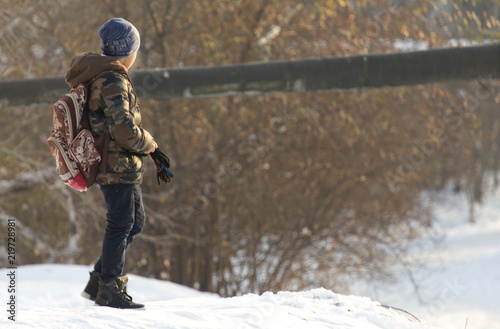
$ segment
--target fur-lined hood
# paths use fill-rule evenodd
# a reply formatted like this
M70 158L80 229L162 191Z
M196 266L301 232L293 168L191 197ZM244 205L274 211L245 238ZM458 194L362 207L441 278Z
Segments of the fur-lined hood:
M113 57L100 55L95 53L83 53L73 58L71 62L70 67L66 75L65 82L72 88L76 87L80 83L89 81L93 78L102 73L108 71L115 71L128 76L128 71L126 67Z

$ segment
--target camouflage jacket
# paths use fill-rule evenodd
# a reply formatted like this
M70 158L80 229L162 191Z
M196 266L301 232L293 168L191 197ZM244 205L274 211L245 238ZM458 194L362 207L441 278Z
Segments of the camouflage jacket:
M143 171L143 156L151 147L153 140L152 136L142 128L140 111L137 97L126 67L114 58L91 53L85 53L75 57L72 61L66 77L66 81L70 87L76 87L79 83L90 81L88 102L90 111L90 128L96 137L101 136L107 128L111 135L111 139L109 143L106 168L106 172L98 172L96 180L97 184L130 183L141 183Z

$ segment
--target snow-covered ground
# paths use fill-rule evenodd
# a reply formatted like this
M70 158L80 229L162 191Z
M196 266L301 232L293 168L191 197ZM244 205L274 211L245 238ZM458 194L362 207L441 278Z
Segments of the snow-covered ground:
M68 328L139 328L156 329L160 328L185 329L244 329L257 328L288 329L321 328L350 329L354 328L375 329L422 329L431 327L410 321L406 316L385 308L365 297L343 296L321 288L303 292L281 292L277 294L267 293L260 296L251 294L232 298L221 298L212 294L201 293L172 283L130 275L128 290L135 300L146 303L146 310L121 310L93 306L93 302L83 299L79 295L88 277L89 267L74 265L31 265L18 267L18 288L16 322L8 321L7 303L7 269L0 270L1 301L4 309L0 319L0 328L45 328L49 329Z
M500 190L488 196L481 205L477 205L475 210L476 224L470 224L468 202L463 195L446 194L434 208L433 215L436 219L436 231L432 234L440 240L436 245L422 243L409 258L410 264L421 264L424 266L411 269L413 279L408 273L407 269L401 268L396 273L400 279L398 283L360 282L351 289L351 293L364 295L377 300L384 304L394 305L405 309L439 328L446 329L500 329Z
M232 298L221 298L212 294L203 293L172 283L130 275L128 290L136 301L146 303L146 311L120 310L93 306L93 302L83 299L79 295L88 278L89 266L48 264L20 266L16 272L17 279L16 322L8 320L8 269L0 269L0 305L4 305L0 315L0 328L116 328L237 329L261 328L284 329L348 328L375 329L495 329L500 327L500 193L494 193L476 211L477 224L469 224L467 202L463 196L452 195L435 207L434 215L438 221L434 235L444 237L437 246L423 239L408 260L411 264L424 263L424 267L412 268L412 283L406 269L395 269L399 282L360 282L352 286L351 294L368 297L343 296L322 288L301 292L266 293L260 296L251 294ZM411 321L411 317L400 312L382 307L380 303L405 309L418 317L422 322Z

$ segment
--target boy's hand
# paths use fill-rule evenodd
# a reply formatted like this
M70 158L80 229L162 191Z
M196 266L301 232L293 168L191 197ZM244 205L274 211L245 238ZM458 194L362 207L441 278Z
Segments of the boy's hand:
M173 174L168 168L170 168L170 161L167 155L165 155L158 147L154 152L149 155L153 160L155 163L157 170L157 176L158 184L160 184L160 180L161 181L165 183L168 183L174 175Z

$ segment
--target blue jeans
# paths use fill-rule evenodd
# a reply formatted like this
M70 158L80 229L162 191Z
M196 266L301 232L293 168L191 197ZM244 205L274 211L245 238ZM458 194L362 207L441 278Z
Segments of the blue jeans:
M145 221L145 215L142 197L142 192L139 184L112 184L99 186L104 196L107 212L106 218L107 222L102 248L102 252L101 256L94 266L95 270L101 273L100 280L106 282L111 281L117 277L124 275L124 269L126 252L136 235L142 231Z

